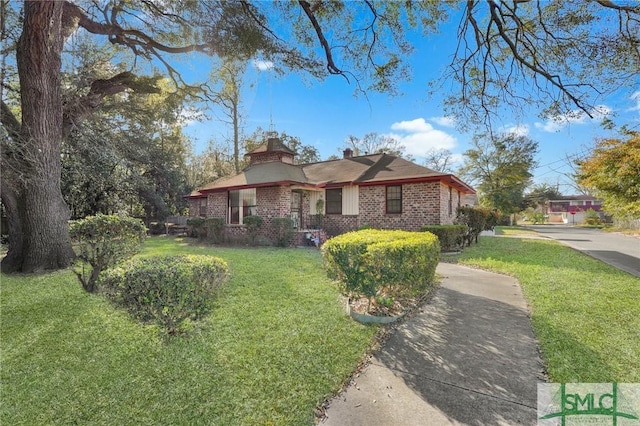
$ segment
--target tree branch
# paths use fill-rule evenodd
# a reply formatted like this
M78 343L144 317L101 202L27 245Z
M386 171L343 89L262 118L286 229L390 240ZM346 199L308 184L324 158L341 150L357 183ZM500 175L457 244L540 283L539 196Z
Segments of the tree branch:
M63 133L65 137L69 134L73 127L78 125L84 118L96 110L100 105L105 97L121 93L128 89L132 89L141 93L159 93L159 89L148 81L139 79L133 74L129 72L122 72L109 79L99 79L92 82L90 88L89 92L72 103L65 105L63 128Z
M8 134L11 138L15 139L19 138L21 130L21 125L15 116L3 99L1 102L0 118L0 122L6 129Z
M65 1L63 12L63 25L69 35L75 26L81 27L93 34L107 35L111 43L131 47L135 52L135 48L140 47L147 51L153 49L172 54L181 53L187 53L196 51L205 53L211 55L215 53L213 47L207 44L194 44L177 47L169 46L158 42L148 35L141 31L133 29L124 29L118 24L116 19L119 9L118 5L113 7L110 21L112 22L108 24L97 22L91 19L75 4Z
M298 2L307 16L315 31L318 39L323 48L327 62L327 69L330 74L341 75L349 81L345 73L336 66L333 58L331 49L319 23L309 2L305 0L299 0Z

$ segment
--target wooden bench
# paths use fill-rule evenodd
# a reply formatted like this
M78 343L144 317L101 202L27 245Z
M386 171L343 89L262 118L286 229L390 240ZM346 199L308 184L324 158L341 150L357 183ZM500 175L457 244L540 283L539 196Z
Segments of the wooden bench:
M166 235L180 234L184 234L188 231L187 221L188 217L184 216L170 216L165 219Z

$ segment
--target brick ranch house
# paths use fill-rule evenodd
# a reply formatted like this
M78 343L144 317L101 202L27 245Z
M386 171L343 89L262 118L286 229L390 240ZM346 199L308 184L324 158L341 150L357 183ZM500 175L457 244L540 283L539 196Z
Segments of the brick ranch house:
M195 190L188 196L190 216L213 217L224 218L227 237L240 238L244 233L243 218L255 214L264 218L261 233L264 238L272 239L270 232L272 218L291 217L298 234L293 244L302 244L312 236L320 240L365 226L386 229L401 229L415 231L428 224L449 224L453 222L457 207L464 203L464 196L476 191L454 175L440 173L401 158L386 154L354 156L350 149L344 150L344 158L301 165L294 164L295 153L276 138L272 138L247 154L250 158L250 165L237 175L224 177Z

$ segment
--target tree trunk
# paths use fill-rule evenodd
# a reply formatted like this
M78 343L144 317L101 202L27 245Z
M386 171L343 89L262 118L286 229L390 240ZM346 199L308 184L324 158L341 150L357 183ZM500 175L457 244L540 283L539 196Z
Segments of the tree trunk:
M20 256L23 250L23 234L18 209L18 197L13 187L9 183L9 173L5 170L0 182L1 186L1 197L7 217L7 232L9 236L9 249L8 253L2 261L1 268L2 272L9 273L16 272L20 263Z
M74 257L68 232L69 209L64 202L61 191L61 162L60 153L63 134L63 109L60 84L61 54L64 40L62 28L62 14L64 3L56 1L46 2L25 2L23 31L17 46L17 62L21 93L22 121L20 140L23 166L17 185L17 212L20 223L22 236L9 234L10 241L22 240L22 244L10 244L9 253L2 263L2 270L29 272L64 268L70 265Z

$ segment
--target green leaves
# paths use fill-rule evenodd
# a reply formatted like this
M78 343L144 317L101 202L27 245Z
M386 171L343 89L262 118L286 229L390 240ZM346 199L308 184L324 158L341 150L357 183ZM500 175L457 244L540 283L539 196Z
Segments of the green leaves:
M535 159L538 149L538 143L525 136L520 136L512 134L495 135L479 135L472 140L473 148L465 152L465 163L460 171L461 175L471 181L476 183L482 204L493 209L498 209L506 213L511 213L518 210L523 198L525 188L529 185L532 176L532 172L537 163Z
M146 236L146 229L141 220L130 217L100 214L72 222L70 226L70 236L78 253L77 258L81 263L76 265L75 273L84 288L89 292L97 291L97 282L99 275L103 270L112 267L138 253ZM90 270L85 269L86 265L91 266Z
M108 271L100 281L110 298L118 304L122 305L136 318L142 321L152 321L164 328L170 334L175 334L183 330L185 324L202 318L210 312L222 286L228 280L228 265L224 260L212 256L196 255L175 255L171 256L137 259L121 267Z
M631 132L628 140L612 139L604 139L597 142L592 155L580 163L578 177L580 184L595 189L598 196L603 198L603 205L607 212L619 218L632 217L640 217L640 132Z
M439 260L440 245L436 236L430 233L366 229L340 235L329 240L322 246L322 252L329 277L340 281L346 295L363 295L370 299L376 296L382 288L394 288L412 291L423 290L433 283L436 265Z

